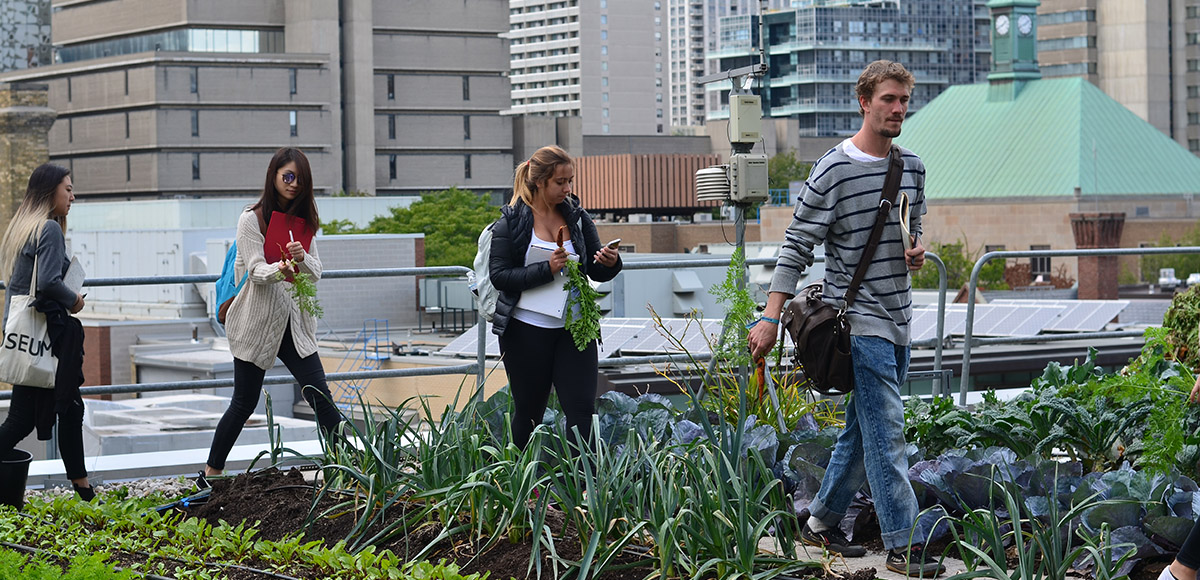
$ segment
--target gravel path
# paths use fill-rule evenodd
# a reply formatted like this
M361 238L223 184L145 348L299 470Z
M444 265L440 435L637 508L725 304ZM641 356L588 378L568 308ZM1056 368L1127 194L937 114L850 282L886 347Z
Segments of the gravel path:
M102 500L104 495L122 488L126 489L126 496L132 498L144 498L156 493L161 493L168 497L182 497L197 492L194 480L182 477L156 478L106 483L96 486ZM75 494L71 487L53 487L46 489L31 489L26 491L25 496L27 500L36 497L40 497L48 499Z

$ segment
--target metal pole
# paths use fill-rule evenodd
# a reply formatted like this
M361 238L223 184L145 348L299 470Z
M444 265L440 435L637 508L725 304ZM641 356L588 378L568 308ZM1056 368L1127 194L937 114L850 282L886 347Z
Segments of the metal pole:
M748 205L744 203L735 203L735 219L736 251L740 252L744 261L746 256L745 251L745 216ZM748 370L747 365L739 365L738 372L738 383L744 394L746 393L748 382ZM746 268L743 268L738 277L738 292L746 290L748 277ZM726 316L726 324L728 325L730 321L728 316ZM722 336L727 335L724 331Z
M620 318L625 317L625 278L624 271L616 275L612 281L610 297L612 301L612 316Z
M926 259L932 261L937 267L939 274L938 313L936 327L936 339L934 363L933 371L942 371L942 359L944 344L943 338L944 334L946 303L946 296L948 280L946 266L939 256L932 252L926 252ZM935 384L933 394L939 396L949 396L950 385L946 384L940 375L934 380Z
M475 403L483 403L484 399L484 385L486 381L486 354L485 349L488 323L483 317L482 311L478 313L477 320L477 351L476 355L477 373L477 387L474 397Z

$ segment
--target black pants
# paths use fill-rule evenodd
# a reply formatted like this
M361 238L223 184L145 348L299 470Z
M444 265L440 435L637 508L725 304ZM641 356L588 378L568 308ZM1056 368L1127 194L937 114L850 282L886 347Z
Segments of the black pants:
M1200 523L1194 524L1189 534L1176 557L1179 562L1185 566L1192 569L1200 569Z
M19 385L13 385L11 404L6 420L0 426L0 456L6 456L15 446L35 429L39 398L46 399L39 404L54 406L53 390ZM87 477L88 473L84 465L84 451L82 430L84 415L84 407L81 399L75 404L59 405L57 411L58 441L59 451L66 470L67 478L73 480Z
M533 430L542 420L553 384L565 416L568 434L574 441L573 428L577 428L586 442L590 440L598 380L597 346L594 340L583 352L578 350L569 331L562 329L549 329L533 326L512 318L499 340L502 358L508 378L514 406L511 428L514 442L521 450L526 446Z
M265 371L252 363L234 358L234 392L229 406L218 423L206 465L223 471L226 459L244 426L256 407L262 390ZM335 430L342 418L332 400L318 352L302 358L296 352L289 325L285 330L277 356L285 365L302 388L303 397L315 411L318 423L323 434Z

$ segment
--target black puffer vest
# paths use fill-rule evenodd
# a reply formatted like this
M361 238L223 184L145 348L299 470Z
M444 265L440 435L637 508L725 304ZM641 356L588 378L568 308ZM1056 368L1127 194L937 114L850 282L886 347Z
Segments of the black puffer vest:
M493 324L493 333L503 335L515 307L520 298L522 291L548 283L554 278L547 263L542 263L536 268L525 268L525 255L532 237L534 218L531 208L521 200L514 205L507 205L502 208L503 217L494 226L489 268L491 280L499 292ZM574 196L570 196L557 206L567 224L573 246L581 257L580 266L584 275L598 282L610 281L621 270L622 264L619 258L616 265L610 268L594 261L594 256L600 249L601 244L593 221Z

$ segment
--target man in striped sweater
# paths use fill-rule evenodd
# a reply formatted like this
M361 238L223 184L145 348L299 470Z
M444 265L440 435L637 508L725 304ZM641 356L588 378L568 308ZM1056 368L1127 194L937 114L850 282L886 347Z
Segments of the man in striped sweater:
M904 250L898 201L889 218L856 299L846 316L851 326L851 348L855 386L845 405L845 427L838 439L820 489L801 535L804 542L851 558L866 554L862 546L852 544L837 527L855 494L869 481L887 553L887 568L899 573L929 578L943 572L936 555L925 555L920 537L911 537L919 508L907 475L903 406L898 388L906 379L910 353L911 287L909 271L921 268L925 259L921 238L921 217L925 212L923 163L913 152L901 148L904 169L899 192L910 199L911 249ZM748 340L753 356L762 356L774 346L784 303L795 295L802 271L813 263L813 246L824 244L826 257L823 299L839 307L874 227L887 169L892 139L899 136L915 79L901 64L881 60L869 64L855 86L863 122L860 131L825 154L813 167L795 207L792 222L786 230L764 314L752 328Z

